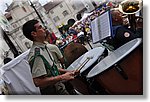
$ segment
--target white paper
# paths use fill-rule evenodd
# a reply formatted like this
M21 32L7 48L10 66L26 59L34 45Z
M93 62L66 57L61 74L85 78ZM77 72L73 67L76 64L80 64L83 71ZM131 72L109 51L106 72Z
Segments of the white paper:
M109 11L106 12L98 17L94 20L91 22L92 34L92 39L93 43L97 43L97 42L102 40L107 37L111 36L111 29L112 29L111 25L110 21L111 22L109 15Z

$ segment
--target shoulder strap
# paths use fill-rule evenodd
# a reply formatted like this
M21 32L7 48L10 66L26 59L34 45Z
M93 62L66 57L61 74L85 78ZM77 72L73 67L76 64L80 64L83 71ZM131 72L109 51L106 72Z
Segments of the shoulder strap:
M54 65L56 63L54 59L53 60L48 50L50 49L47 47L47 46L46 44L45 48L50 58L53 62ZM65 65L62 64L62 66L65 70L66 69L65 66L67 63L67 61L65 57L64 58L65 63L64 61L64 63Z

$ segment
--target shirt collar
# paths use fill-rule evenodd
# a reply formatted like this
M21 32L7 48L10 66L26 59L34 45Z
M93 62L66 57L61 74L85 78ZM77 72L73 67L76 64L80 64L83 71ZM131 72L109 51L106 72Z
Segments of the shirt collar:
M44 49L46 45L45 43L37 42L33 42L33 46L37 46Z

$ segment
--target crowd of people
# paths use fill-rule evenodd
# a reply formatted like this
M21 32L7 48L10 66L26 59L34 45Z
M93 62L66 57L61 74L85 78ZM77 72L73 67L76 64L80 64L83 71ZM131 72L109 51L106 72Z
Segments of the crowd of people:
M110 43L117 48L119 46L132 39L136 37L142 37L143 29L143 18L139 15L134 17L136 23L135 24L136 28L131 27L134 26L131 24L134 20L131 21L130 15L124 14L118 10L118 4L108 3L103 5L102 5L94 10L95 11L92 11L91 15L90 15L85 18L81 20L82 17L77 15L77 17L78 21L77 21L71 26L64 28L62 32L62 37L63 41L69 40L70 36L74 36L71 38L78 38L77 42L78 42L84 45L86 41L91 41L92 37L91 28L91 23L94 19L98 17L108 10L111 12L112 24L113 32L111 41L107 41L109 42L107 43L112 42L114 43ZM124 33L126 31L130 33L130 36L128 36L121 34L117 33L120 31L117 29L121 29L121 32ZM124 39L126 41L122 42L122 41L124 41L120 39Z
M55 44L59 47L59 48L64 45L66 41L69 42L71 41L81 43L83 45L85 45L85 42L91 41L92 37L91 30L91 24L90 26L91 21L98 17L100 15L105 12L106 8L107 7L103 7L100 9L98 8L91 13L92 14L86 17L86 18L81 21L81 14L78 14L77 13L77 17L78 21L75 22L75 20L70 27L70 25L63 25L65 26L61 27L60 31L61 33L61 37L56 39L59 40L54 43ZM78 16L79 15L80 15L80 17Z

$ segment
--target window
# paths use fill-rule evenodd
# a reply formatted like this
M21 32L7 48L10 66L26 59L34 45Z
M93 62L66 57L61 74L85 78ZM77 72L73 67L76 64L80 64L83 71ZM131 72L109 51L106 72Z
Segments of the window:
M62 11L64 12L62 13L64 17L68 15L69 14L67 10L64 10L66 11Z
M29 19L29 17L27 17L26 16L25 21L28 21Z
M41 17L43 17L43 14L40 12L39 12Z
M50 12L52 15L54 13L52 9Z
M60 8L64 7L62 6L64 5L60 4Z
M17 24L12 24L13 28L17 28Z
M26 9L23 5L22 7L23 11L26 12L28 11Z
M24 39L26 37L24 35L20 35L19 37L20 39Z
M48 23L46 20L45 22L46 26Z
M75 11L76 10L76 6L74 5L72 5L72 7Z
M8 21L11 21L13 19L11 15L10 17L7 18Z
M29 43L30 42L25 42L25 45L29 50L31 47Z
M57 16L52 19L56 22L60 20L61 19Z

